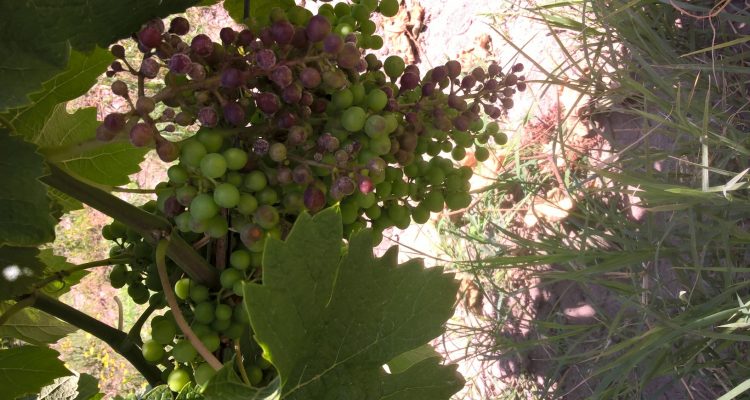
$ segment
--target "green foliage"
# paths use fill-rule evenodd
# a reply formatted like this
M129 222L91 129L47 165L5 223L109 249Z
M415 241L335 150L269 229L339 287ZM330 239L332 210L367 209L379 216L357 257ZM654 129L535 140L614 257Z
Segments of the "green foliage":
M38 179L44 175L44 168L43 159L36 151L36 146L23 141L18 137L10 136L10 132L4 129L0 129L0 172L4 178L0 183L0 246L32 246L48 242L54 239L54 227L56 223L54 219L50 214L50 201L46 193L46 188Z
M0 387L2 387L5 398L12 399L25 394L38 392L46 385L52 383L54 379L72 374L64 366L62 362L57 358L59 354L54 350L45 347L23 346L0 351Z
M24 308L10 317L3 325L0 325L0 337L6 337L15 338L26 342L30 344L40 346L57 342L61 338L71 333L75 332L78 328L40 311L29 308ZM8 302L2 302L0 305L0 315L6 312L12 305Z
M439 335L446 320L452 315L456 285L451 275L445 275L440 268L426 270L418 259L397 265L397 249L393 248L382 258L373 258L371 234L368 229L353 235L343 257L341 216L332 207L312 217L307 214L300 215L285 242L271 239L267 242L263 263L264 283L245 285L246 305L257 340L263 349L266 357L277 369L281 378L280 397L289 399L332 398L372 398L447 399L464 385L454 368L442 366L434 359L427 359L398 374L386 374L381 367L395 357L420 346Z
M286 10L295 5L294 0L255 0L250 2L249 16L257 21L262 26L267 25L269 22L268 18L272 9L276 7ZM246 23L243 18L244 14L244 0L226 0L223 4L230 16L238 23Z
M13 299L18 296L28 293L34 284L44 276L45 266L38 258L39 250L31 247L16 247L0 246L0 301Z
M29 94L38 91L42 83L52 78L66 68L70 59L71 48L78 51L91 52L96 46L105 47L119 39L126 37L138 29L143 22L151 18L161 17L184 10L198 1L192 0L180 0L165 2L149 0L139 0L126 2L107 0L46 0L31 2L0 2L0 37L4 38L0 46L0 85L4 92L0 100L0 112L27 104Z
M88 374L76 374L69 376L55 379L53 383L42 388L39 394L22 398L21 400L100 400L104 395L99 392L98 381L92 376Z

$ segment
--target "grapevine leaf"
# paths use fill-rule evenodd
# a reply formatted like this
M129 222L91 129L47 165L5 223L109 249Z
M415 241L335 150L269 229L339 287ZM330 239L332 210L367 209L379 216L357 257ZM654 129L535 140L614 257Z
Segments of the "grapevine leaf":
M0 385L3 389L2 393L4 398L13 399L25 394L38 392L45 386L53 382L55 378L66 376L72 374L64 366L63 362L58 359L59 353L51 348L32 346L23 346L0 351Z
M457 286L452 275L444 274L441 268L424 269L421 260L413 260L399 265L395 246L381 258L373 257L371 230L360 231L351 238L348 249L342 247L342 224L340 214L332 207L312 217L305 213L300 215L286 240L269 239L264 250L263 269L263 284L246 284L244 289L246 305L256 339L264 350L264 355L279 371L282 399L337 399L341 398L434 400L447 399L462 388L464 382L453 366L441 366L439 358L429 358L415 364L402 373L388 374L382 367L395 357L423 345L442 333L445 323L452 314Z
M55 379L53 383L42 388L38 394L30 396L24 397L23 400L98 400L102 398L103 394L99 393L98 382L93 376L86 374L74 375Z
M139 171L139 164L149 149L135 147L126 140L103 143L95 140L95 131L99 123L96 119L96 108L86 108L78 110L72 115L67 112L64 103L56 106L42 130L34 139L34 143L40 147L42 152L55 161L64 168L78 176L96 183L107 185L120 185L129 183L128 175Z
M427 359L432 358L440 357L440 355L433 347L428 344L425 344L415 349L401 354L388 362L389 371L393 374L397 374L405 371L415 364Z
M203 393L205 400L274 400L279 399L279 383L278 379L274 379L270 384L263 388L255 388L244 383L238 376L234 369L234 361L229 362L212 377L205 389Z
M201 388L193 383L194 382L190 382L182 388L178 394L175 400L200 400L205 399L201 393Z
M27 104L29 100L28 95L39 90L42 83L52 78L68 65L71 49L86 52L92 51L96 45L104 49L118 39L124 38L137 31L144 21L183 11L198 2L194 0L155 1L151 0L115 1L109 0L38 0L20 2L8 1L0 2L0 36L3 40L0 44L0 85L4 92L0 99L0 112Z
M296 5L295 4L294 0L254 0L250 2L249 13L250 18L252 18L257 21L257 25L262 26L268 25L269 21L269 17L272 9L277 7L283 10L287 10ZM223 4L230 16L238 23L246 23L243 19L244 13L244 0L225 0Z
M0 129L0 173L3 178L0 182L0 245L27 246L34 246L52 241L54 237L55 220L50 214L50 200L47 194L46 187L37 179L44 175L43 159L36 151L36 147L32 144L25 142L20 137L12 137L7 130Z
M39 250L31 247L14 247L0 246L0 301L13 299L18 296L28 293L36 282L43 278L46 269L44 264L37 258L39 254Z
M69 324L40 311L27 307L14 314L2 325L0 325L0 337L10 337L18 339L34 345L41 345L54 343L69 334L75 332L77 328ZM0 303L0 315L9 309L11 305L8 301Z
M68 270L74 267L74 265L68 262L65 257L54 255L52 249L42 249L38 257L45 265L47 275L62 271ZM58 297L69 291L71 287L79 283L82 278L86 276L90 272L83 270L64 276L62 279L63 287L60 289L45 289L46 294L54 297Z
M104 397L104 394L99 392L99 384L98 380L94 377L88 374L83 373L79 375L78 380L78 395L72 400L99 400Z
M88 54L72 51L70 60L66 70L45 83L42 91L30 96L31 105L14 109L9 111L2 116L12 127L15 132L24 136L28 141L39 144L38 136L43 132L43 128L58 104L74 99L84 94L95 84L97 79L107 68L114 58L108 51L98 48Z
M160 385L148 391L148 392L143 395L142 400L173 400L172 392L167 385Z

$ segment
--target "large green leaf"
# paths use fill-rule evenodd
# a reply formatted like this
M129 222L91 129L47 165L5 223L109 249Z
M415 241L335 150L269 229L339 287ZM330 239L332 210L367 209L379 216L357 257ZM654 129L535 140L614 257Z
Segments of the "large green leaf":
M92 376L88 374L77 374L55 379L51 384L42 388L38 394L30 396L24 397L23 400L98 400L102 398L103 394L99 392L98 381Z
M44 173L44 166L42 157L37 153L34 145L24 141L19 137L12 137L8 131L0 128L0 181L0 245L27 246L34 246L54 240L54 228L56 221L50 214L50 200L47 194L46 187L38 180Z
M3 89L3 94L0 98L0 112L27 104L29 100L28 95L39 90L42 83L52 78L67 66L71 49L88 52L96 46L104 48L115 41L125 37L138 30L142 23L152 18L162 17L182 11L195 4L198 0L133 0L129 1L111 0L38 0L33 1L0 1L0 79L0 85Z
M67 112L64 104L59 104L55 108L41 131L34 138L33 142L40 147L40 151L63 167L78 176L99 184L110 185L121 185L129 182L128 175L139 171L139 164L149 149L135 147L126 140L102 143L95 139L95 131L99 123L96 119L96 108L86 108L78 110L72 115Z
M257 25L264 26L269 23L269 17L272 9L276 7L286 10L296 5L295 4L294 0L250 0L249 17L257 21ZM223 4L229 15L238 23L246 23L243 19L244 13L244 0L225 0Z
M281 399L389 399L432 400L447 399L462 388L463 380L453 366L441 366L439 358L428 358L397 374L386 373L382 366L397 356L423 345L443 332L445 323L452 314L457 285L452 275L444 274L441 268L424 269L421 260L412 260L400 265L397 261L397 248L392 248L381 258L373 257L371 230L364 230L352 236L348 248L342 248L342 226L340 214L333 207L312 216L301 214L286 240L269 240L266 245L263 263L263 284L246 284L244 298L256 339L264 350L264 355L279 371Z
M279 382L278 378L273 380L269 385L263 388L257 388L246 385L238 376L234 369L235 361L230 361L221 369L216 374L211 380L205 389L203 393L206 400L274 400L279 399Z
M28 141L39 144L39 137L43 132L45 125L58 104L74 99L86 93L96 82L100 75L105 72L113 57L108 51L98 48L89 54L73 51L71 55L67 69L50 80L44 83L42 91L30 96L31 105L14 109L2 115L4 119L11 125L16 133L25 136Z
M55 378L66 376L71 374L58 358L59 353L54 350L45 347L24 346L0 351L0 386L3 399L14 399L24 394L37 393L45 386L53 382Z
M34 345L41 345L54 343L63 337L71 333L75 332L77 328L69 324L38 310L27 307L14 314L2 325L0 325L0 337L10 337L18 339ZM0 305L0 315L4 313L13 305L9 302L2 302Z
M173 400L172 392L167 385L160 385L148 391L148 392L143 395L142 400Z
M47 267L38 259L39 251L37 248L29 247L16 247L0 246L0 301L13 299L17 296L28 293L36 282L43 278Z

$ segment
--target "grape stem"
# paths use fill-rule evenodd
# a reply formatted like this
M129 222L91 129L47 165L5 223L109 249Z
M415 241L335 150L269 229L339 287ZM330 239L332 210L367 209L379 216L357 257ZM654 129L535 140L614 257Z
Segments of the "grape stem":
M248 385L251 385L250 381L245 370L243 361L244 361L242 352L241 351L240 342L239 340L235 342L235 348L237 368L244 383Z
M183 333L197 351L211 367L218 371L223 365L205 346L192 330L186 320L179 307L166 270L166 255L172 235L161 239L157 245L156 250L156 264L158 273L166 300L174 316L175 321Z
M144 376L151 386L156 386L162 381L161 372L155 365L151 364L144 359L140 347L129 338L125 332L116 329L56 299L43 294L37 291L20 299L19 302L26 301L31 302L30 306L54 316L79 328L105 342L116 352L125 358Z
M60 280L60 281L74 273L96 267L107 266L124 262L129 261L129 258L109 258L107 259L94 261L77 265L66 270L56 271L50 276L38 282L34 285L34 289L39 289L50 283Z
M142 346L142 340L140 334L143 326L146 322L152 313L156 310L156 306L150 304L147 308L139 317L128 332L128 337L132 340Z

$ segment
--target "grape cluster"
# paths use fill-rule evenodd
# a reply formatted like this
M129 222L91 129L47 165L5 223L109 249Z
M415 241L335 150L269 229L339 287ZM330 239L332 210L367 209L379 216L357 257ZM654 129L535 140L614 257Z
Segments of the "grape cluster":
M107 114L96 135L105 141L127 134L134 146L154 146L162 161L177 162L168 169L168 180L157 187L156 208L186 235L198 235L227 253L204 253L220 270L220 287L211 288L178 276L173 283L183 311L207 349L220 355L235 341L249 337L247 317L242 307L242 281L259 280L264 244L268 237L283 238L301 211L316 212L330 205L339 205L346 234L370 226L378 236L387 228L427 222L431 213L468 207L471 169L455 165L471 151L479 162L489 159L488 141L504 144L507 139L495 121L513 106L513 94L526 88L520 63L503 72L497 63L465 72L458 61L450 61L421 75L416 66L406 65L400 57L391 56L382 61L365 50L382 48L382 38L374 34L373 11L390 17L398 12L397 0L360 0L352 4L323 4L316 15L301 7L272 10L268 19L241 31L223 27L218 43L201 33L186 41L191 26L183 17L173 18L167 28L160 20L149 23L134 36L142 53L139 66L117 45L110 50L118 59L107 74L131 73L139 78L137 96L119 79L112 84L113 92L130 102L129 112ZM199 383L209 376L209 365L200 362L194 348L178 331L168 313L154 322L151 339L144 343L144 356L155 363L171 360L179 366L168 375L171 388L192 374L184 365L193 365L192 373ZM129 283L129 292L137 303L149 300L149 289L161 295L156 272L148 260L154 250L112 224L110 237L145 261L126 267L117 265L111 275L113 287ZM253 356L248 366L253 383L267 380L274 374L262 358ZM198 130L195 135L178 143L166 139L177 125ZM145 94L143 81L160 78L165 83L156 93ZM163 106L159 116L154 115L158 104Z

